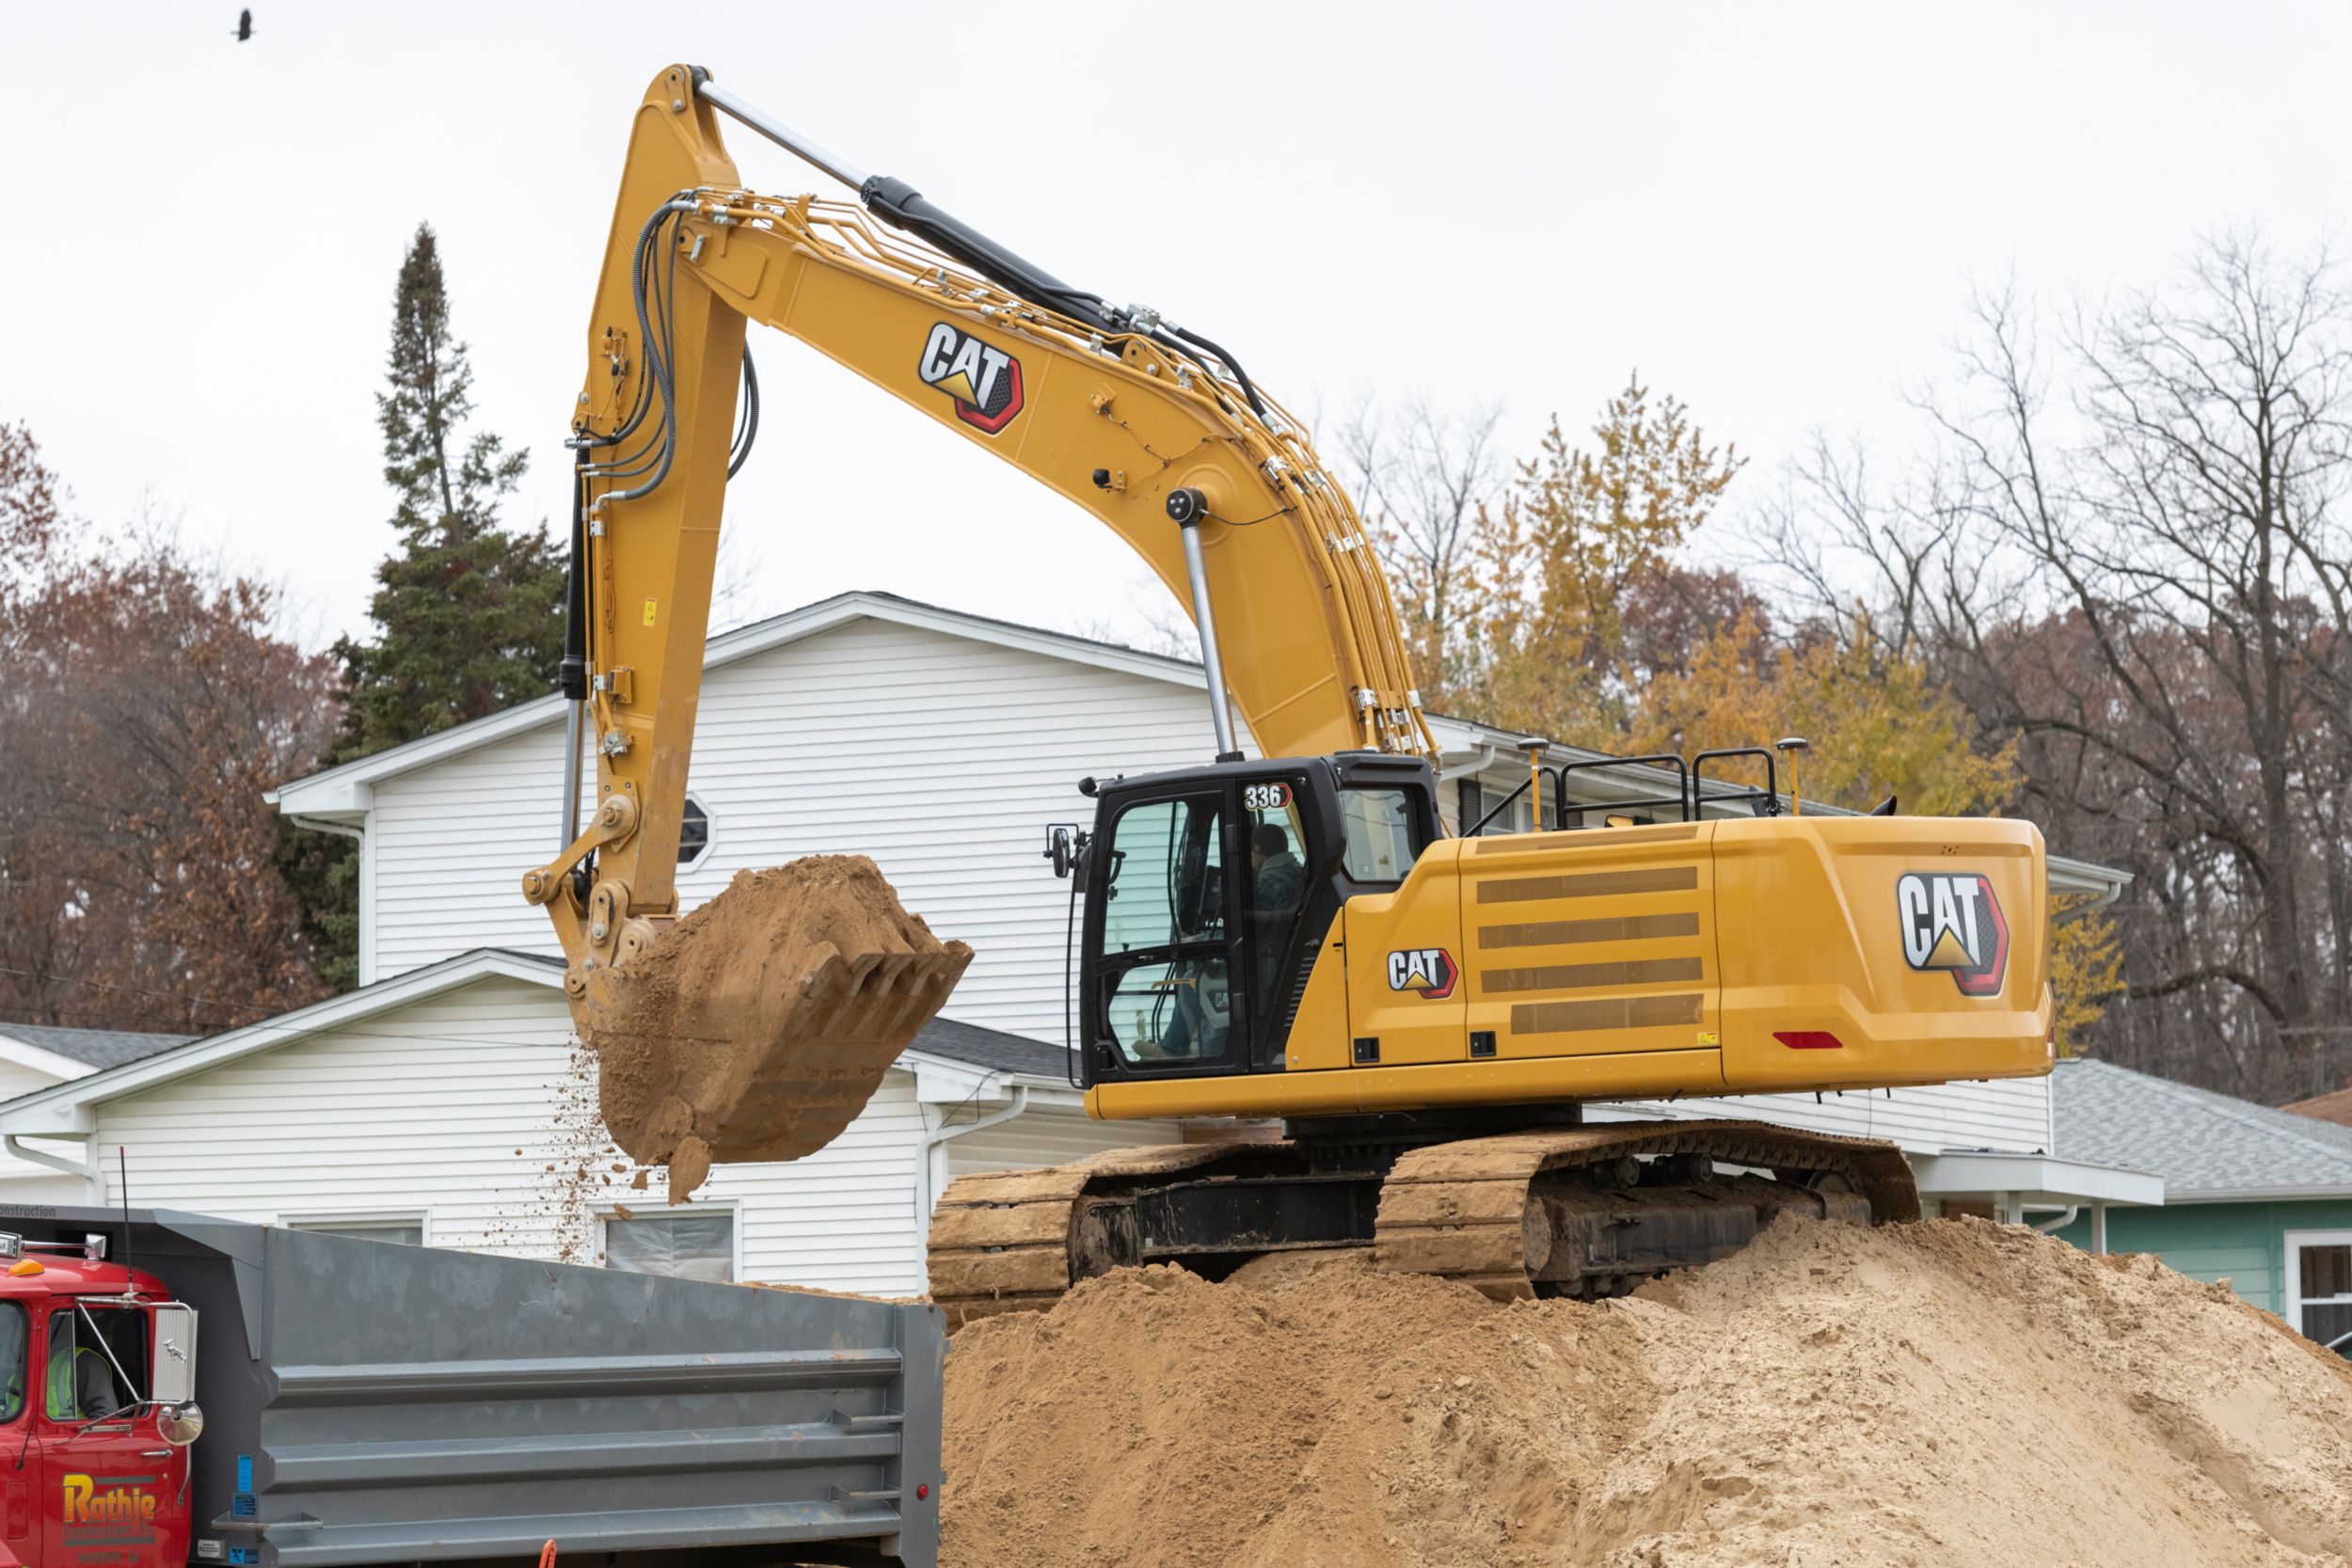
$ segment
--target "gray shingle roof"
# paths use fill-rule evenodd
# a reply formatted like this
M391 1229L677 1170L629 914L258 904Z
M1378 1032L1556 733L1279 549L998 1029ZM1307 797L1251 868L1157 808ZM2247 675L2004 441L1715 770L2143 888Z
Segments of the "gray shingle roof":
M2052 1080L2056 1152L2059 1158L2134 1167L2163 1176L2168 1204L2267 1196L2283 1197L2352 1196L2352 1128L2339 1127L2092 1059L2059 1061Z
M139 1060L197 1039L199 1036L0 1023L0 1036L102 1069Z
M994 1070L1061 1079L1068 1075L1068 1054L1063 1048L1023 1037L936 1017L916 1036L915 1049Z

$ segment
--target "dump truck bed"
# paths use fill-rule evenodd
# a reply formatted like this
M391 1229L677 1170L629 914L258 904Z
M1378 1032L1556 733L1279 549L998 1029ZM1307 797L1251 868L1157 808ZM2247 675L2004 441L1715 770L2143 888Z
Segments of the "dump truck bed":
M894 1556L919 1568L936 1560L943 1336L938 1310L927 1306L707 1283L314 1234L165 1211L129 1212L129 1253L201 1313L198 1392L206 1425L194 1451L191 1507L195 1560L276 1567L533 1560L548 1540L566 1553L686 1554L815 1561ZM103 1233L119 1259L127 1225L120 1211L0 1206L0 1225L34 1239L71 1241Z

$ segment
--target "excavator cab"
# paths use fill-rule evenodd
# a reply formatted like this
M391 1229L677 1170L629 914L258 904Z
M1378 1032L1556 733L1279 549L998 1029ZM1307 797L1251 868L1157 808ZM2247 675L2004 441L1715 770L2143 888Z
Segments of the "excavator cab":
M1081 865L1086 906L1079 1011L1086 1084L1281 1071L1298 1005L1343 905L1358 894L1393 892L1438 832L1433 772L1425 761L1371 752L1342 752L1332 756L1234 762L1112 782L1096 787L1096 824Z

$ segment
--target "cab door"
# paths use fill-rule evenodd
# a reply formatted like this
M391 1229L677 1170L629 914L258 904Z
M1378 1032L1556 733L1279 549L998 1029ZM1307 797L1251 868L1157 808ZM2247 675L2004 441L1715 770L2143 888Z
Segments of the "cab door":
M1233 894L1225 789L1214 785L1123 803L1089 851L1093 894L1089 944L1095 955L1089 978L1089 1067L1099 1076L1137 1079L1241 1070L1247 1008L1234 966Z
M150 1315L140 1307L64 1304L48 1311L35 1362L35 1440L42 1458L36 1494L41 1568L181 1568L186 1558L190 1529L183 1496L187 1453L163 1439L156 1412L138 1403L149 1367ZM53 1380L47 1370L61 1339L77 1364L87 1352L103 1359L114 1397L122 1402L124 1414L92 1419L83 1416L63 1378Z

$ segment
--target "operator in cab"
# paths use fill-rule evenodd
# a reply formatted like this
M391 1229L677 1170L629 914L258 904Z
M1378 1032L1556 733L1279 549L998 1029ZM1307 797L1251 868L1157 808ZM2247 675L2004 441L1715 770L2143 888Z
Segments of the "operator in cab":
M115 1414L121 1406L104 1354L78 1344L77 1320L72 1312L61 1312L52 1319L47 1374L48 1409L53 1420L97 1420Z
M1262 997L1272 996L1274 976L1280 967L1304 900L1306 872L1302 863L1292 849L1289 832L1280 821L1261 821L1251 832L1252 911L1256 937L1257 993Z

